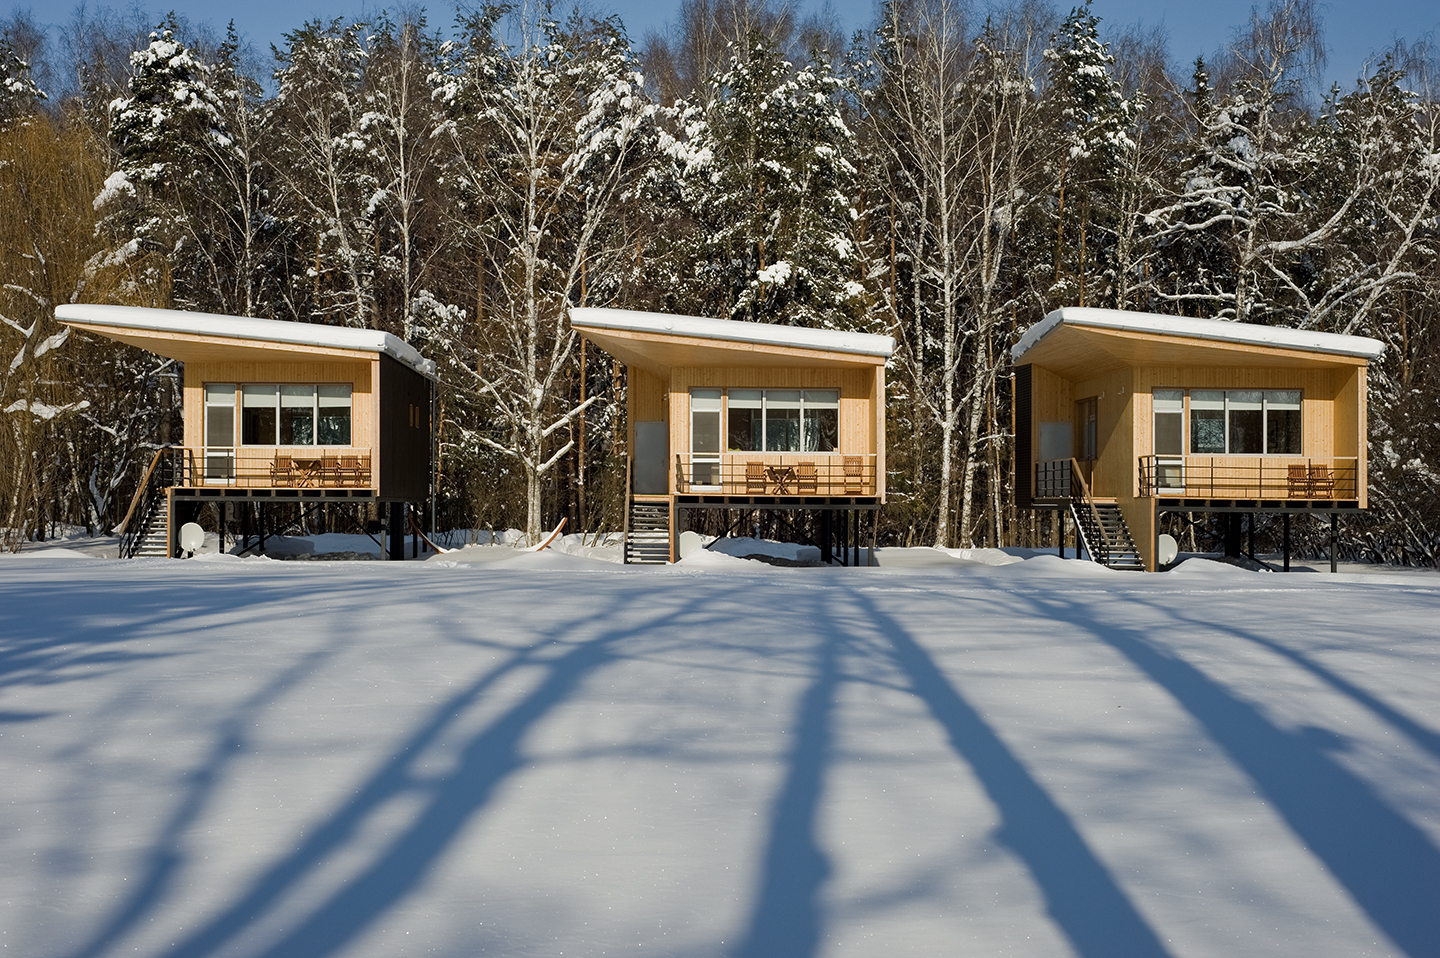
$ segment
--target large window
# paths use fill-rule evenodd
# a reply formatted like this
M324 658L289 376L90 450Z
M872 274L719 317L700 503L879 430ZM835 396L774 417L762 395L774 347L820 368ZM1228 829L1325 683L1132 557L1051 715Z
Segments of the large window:
M1231 390L1193 389L1187 392L1177 389L1158 389L1153 392L1155 424L1155 455L1179 455L1185 447L1183 435L1186 402L1188 397L1189 453L1203 455L1300 455L1302 450L1301 417L1301 392L1297 390Z
M727 393L728 420L726 433L728 450L733 452L754 451L785 452L833 452L838 448L839 402L838 390L788 390L730 389Z
M352 386L348 384L243 384L238 387L239 398L240 442L244 445L313 446L318 445L349 446L352 438ZM224 420L231 416L237 387L233 384L207 384L207 445L233 445L234 428L233 419L228 419L229 441L217 441L227 435ZM222 404L228 396L230 400L229 408Z

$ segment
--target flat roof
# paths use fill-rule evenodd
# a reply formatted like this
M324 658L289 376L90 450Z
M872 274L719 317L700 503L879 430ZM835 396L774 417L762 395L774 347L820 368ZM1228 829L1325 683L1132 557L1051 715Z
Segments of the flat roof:
M669 337L710 340L863 356L889 358L894 352L894 339L888 336L842 331L607 308L577 307L570 310L571 325L576 328L610 330Z
M1386 345L1372 338L1218 320L1168 316L1150 313L1082 307L1065 307L1052 311L1025 333L1011 349L1012 359L1016 361L1056 330L1067 327L1147 334L1225 343L1251 345L1321 354L1357 357L1367 360L1377 360L1383 353Z
M57 307L55 316L62 322L78 326L128 341L136 339L123 335L128 332L148 332L228 340L251 344L274 344L385 354L432 380L436 378L436 365L396 336L385 332L317 324L164 309L88 304L68 304ZM144 348L151 349L150 343L136 342Z

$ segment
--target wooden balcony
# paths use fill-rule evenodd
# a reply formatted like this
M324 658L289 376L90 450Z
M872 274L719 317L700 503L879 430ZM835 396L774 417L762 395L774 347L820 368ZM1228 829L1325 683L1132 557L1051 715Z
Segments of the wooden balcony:
M1321 502L1352 501L1358 499L1358 460L1354 458L1315 458L1284 456L1146 456L1139 458L1140 496L1169 499L1250 500Z
M877 494L875 455L850 456L831 453L729 453L716 456L675 456L675 488L678 494L689 495L735 497L813 497L817 499L871 497Z
M176 449L175 485L197 488L266 489L370 489L374 487L371 450L360 447L291 448L257 447L188 447Z

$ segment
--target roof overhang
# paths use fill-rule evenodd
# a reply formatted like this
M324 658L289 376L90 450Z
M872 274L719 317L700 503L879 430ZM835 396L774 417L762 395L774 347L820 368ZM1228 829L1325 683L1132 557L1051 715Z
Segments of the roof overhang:
M1114 310L1069 307L1053 311L1023 335L1011 351L1015 365L1036 364L1075 381L1121 368L1144 366L1296 367L1300 368L1365 366L1383 353L1384 344L1368 338L1229 322Z
M570 315L572 329L623 363L666 377L674 367L883 367L894 349L892 337L625 310L593 308L572 308Z
M387 355L432 380L436 378L435 366L399 338L383 332L302 323L171 310L70 303L56 308L57 319L70 327L90 332L183 362L294 362L334 361L371 362L379 355Z

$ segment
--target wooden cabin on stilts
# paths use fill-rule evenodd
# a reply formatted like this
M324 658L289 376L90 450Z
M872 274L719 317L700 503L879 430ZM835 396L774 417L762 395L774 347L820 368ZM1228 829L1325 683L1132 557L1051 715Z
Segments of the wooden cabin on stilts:
M1227 555L1241 555L1241 519L1248 516L1252 559L1257 515L1280 515L1285 569L1289 569L1292 516L1328 517L1334 572L1337 519L1367 508L1367 368L1385 349L1374 339L1231 322L1091 308L1065 308L1052 311L1013 346L1014 478L1018 506L1053 514L1063 555L1067 521L1092 559L1116 568L1156 570L1164 513L1222 514Z
M695 516L705 513L719 533L747 534L763 520L774 520L787 536L819 545L822 561L856 562L866 531L873 537L874 515L885 499L885 365L895 346L891 337L614 309L574 308L569 316L574 330L626 366L627 374L628 454L625 562L675 562L680 556L680 535Z
M94 305L68 305L57 308L56 317L68 326L132 345L184 363L182 445L161 447L152 458L121 529L123 555L177 556L179 528L211 504L218 511L222 536L231 519L262 546L265 535L277 533L277 511L298 514L328 506L358 507L383 521L389 558L403 558L407 520L432 500L434 365L397 337L378 331L168 310Z

